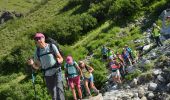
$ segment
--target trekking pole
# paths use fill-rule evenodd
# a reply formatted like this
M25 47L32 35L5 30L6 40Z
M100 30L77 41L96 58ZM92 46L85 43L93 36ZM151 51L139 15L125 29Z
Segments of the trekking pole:
M37 99L36 90L35 86L35 82L34 71L32 67L31 66L32 74L32 82L34 90L34 94L35 100Z

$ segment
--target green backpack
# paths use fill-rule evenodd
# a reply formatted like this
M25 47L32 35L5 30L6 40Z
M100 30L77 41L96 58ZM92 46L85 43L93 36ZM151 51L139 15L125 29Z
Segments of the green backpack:
M75 61L73 61L73 65L66 64L67 72L66 73L69 78L72 78L79 75L78 71L76 67Z

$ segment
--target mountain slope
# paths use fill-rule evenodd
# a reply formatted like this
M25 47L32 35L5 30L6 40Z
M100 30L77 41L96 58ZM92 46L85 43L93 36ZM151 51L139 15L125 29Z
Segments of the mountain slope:
M61 16L59 14L59 12L67 2L67 0L50 0L49 2L42 6L40 6L40 8L32 13L31 13L25 17L17 20L11 21L8 22L0 27L0 38L1 36L0 42L2 49L0 49L0 58L5 55L7 55L14 46L16 46L26 40L25 35L32 34L36 32L36 31L40 31L40 29L48 27L47 23L48 24L56 20L57 16ZM62 17L64 15L63 13ZM22 39L23 37L23 41Z

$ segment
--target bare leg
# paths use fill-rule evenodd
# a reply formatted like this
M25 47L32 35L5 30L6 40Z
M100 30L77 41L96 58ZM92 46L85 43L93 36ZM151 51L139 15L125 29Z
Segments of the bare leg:
M72 90L71 88L74 100L77 100L75 89L73 88Z
M82 100L82 92L80 87L77 87L78 93L80 100Z
M93 89L95 93L99 94L99 90L97 90L97 89L92 81L91 83L90 81L90 85L92 89Z
M85 87L88 94L89 95L91 95L90 90L88 86L88 81L89 80L85 79Z

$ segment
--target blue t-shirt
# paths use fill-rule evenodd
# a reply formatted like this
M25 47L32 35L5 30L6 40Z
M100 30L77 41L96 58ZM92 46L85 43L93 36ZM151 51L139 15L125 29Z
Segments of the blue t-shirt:
M46 69L55 65L56 63L56 58L52 55L54 54L48 54L40 57L40 61L42 69ZM50 44L47 44L45 48L40 48L40 55L45 54L49 52L50 52ZM57 70L55 68L55 71L53 67L52 69L50 69L46 71L45 72L45 76L51 76L55 74ZM54 51L55 55L59 53L58 48L53 44L52 43L52 47ZM34 55L34 60L38 60L37 53L37 48Z
M129 54L126 50L126 52L122 54L123 58L126 59L129 57Z

